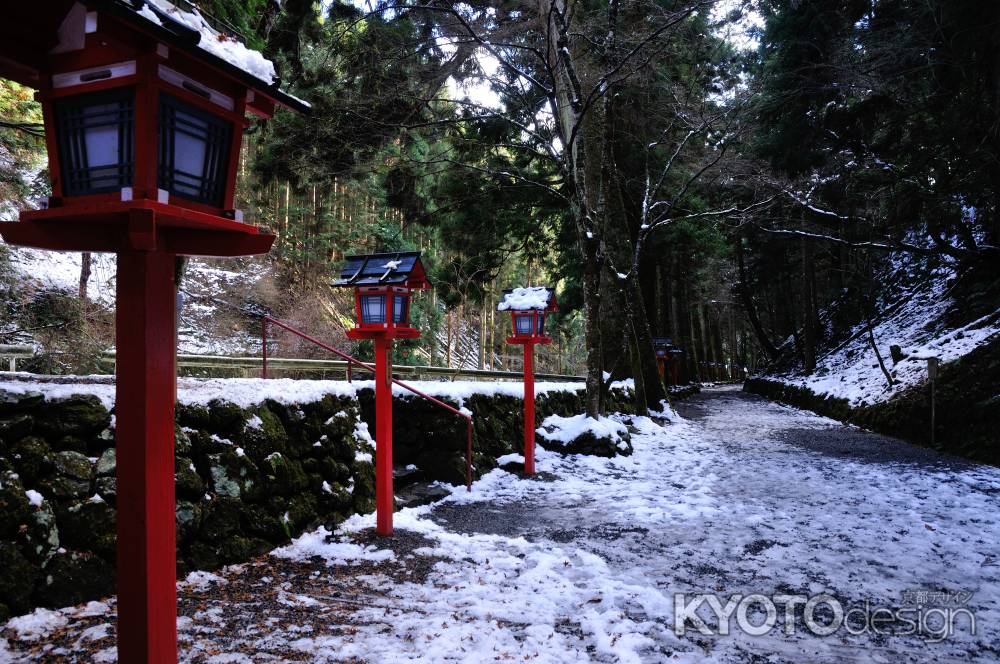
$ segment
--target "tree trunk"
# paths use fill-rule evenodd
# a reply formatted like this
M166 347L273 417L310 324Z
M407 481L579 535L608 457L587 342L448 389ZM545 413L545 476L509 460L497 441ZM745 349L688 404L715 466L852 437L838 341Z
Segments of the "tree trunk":
M812 291L812 285L814 277L814 267L812 245L803 237L800 242L802 263L802 314L803 328L802 339L803 361L803 370L806 375L810 375L815 371L816 365L817 329L815 323L814 299Z
M686 297L688 324L690 337L689 342L689 346L692 370L692 382L700 382L702 379L702 373L701 360L698 347L698 339L695 327L695 322L694 309L696 306L691 295L691 286L687 283L686 293Z
M704 306L700 301L695 306L697 313L703 362L705 363L705 377L710 381L714 380L714 361L715 359L710 338L707 332L706 325Z
M667 272L669 281L666 285L666 291L668 299L668 311L665 332L669 336L679 345L680 327L678 323L677 286L678 281L676 267L676 257L672 256L671 257Z
M744 252L741 239L738 235L735 240L739 275L739 281L737 285L737 290L745 313L760 346L772 362L778 358L779 352L765 331L760 319L748 284L745 266Z
M485 300L481 308L479 332L479 340L478 369L482 370L485 368L486 358L487 332L487 314L486 307L489 301Z
M88 300L88 284L91 276L92 256L91 252L83 252L81 256L81 268L79 280L78 294L81 301L85 306Z
M632 272L626 282L626 295L623 302L628 322L626 329L633 336L630 346L635 354L633 361L633 372L636 386L635 395L637 411L654 410L659 411L667 397L666 391L657 366L650 327L637 273Z
M452 341L453 337L452 332L453 320L452 312L447 312L447 330L446 339L447 343L446 348L446 366L451 368L452 364Z
M585 322L585 350L587 368L586 377L586 394L585 403L587 416L596 418L602 414L603 376L603 359L601 333L599 316L601 303L600 290L600 267L598 243L597 238L585 237L581 242L584 254L583 291ZM578 222L578 228L585 228L584 222Z

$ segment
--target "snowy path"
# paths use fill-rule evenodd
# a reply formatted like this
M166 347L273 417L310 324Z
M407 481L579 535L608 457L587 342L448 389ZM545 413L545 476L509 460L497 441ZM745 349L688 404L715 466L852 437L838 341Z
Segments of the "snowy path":
M540 478L525 481L497 470L476 484L472 495L460 490L440 504L396 514L398 537L390 549L370 538L371 517L353 519L344 530L365 531L333 538L315 532L265 559L181 586L180 629L183 661L343 661L453 661L610 662L995 661L1000 659L1000 469L957 461L728 389L711 390L683 406L684 419L662 429L648 419L637 420L634 456L612 460L539 454ZM962 618L954 635L935 644L930 637L908 636L902 620L883 620L882 634L838 632L816 637L803 623L801 606L785 634L785 606L777 603L777 626L761 637L741 633L734 615L730 635L674 634L674 593L714 593L724 607L731 595L832 595L847 609L864 605L897 609L913 601L930 602L922 592L960 593L977 620L975 636ZM16 652L31 643L72 659L83 648L106 658L113 654L108 610L92 606L81 617L79 608L10 622L4 632ZM710 627L718 625L706 603L698 612ZM826 603L815 613L821 623L832 615ZM750 608L751 623L758 624L767 616Z

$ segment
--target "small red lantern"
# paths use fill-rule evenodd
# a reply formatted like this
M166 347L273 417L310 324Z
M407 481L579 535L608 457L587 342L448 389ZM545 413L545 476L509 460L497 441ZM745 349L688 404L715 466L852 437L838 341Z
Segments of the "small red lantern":
M537 344L545 345L551 343L551 338L545 336L545 316L558 310L554 289L547 287L529 287L505 290L498 306L498 311L510 311L512 318L512 336L507 339L507 343L524 345L524 466L526 475L533 475L535 471L534 456L535 425L534 400L533 347Z
M407 339L420 337L420 332L410 324L410 300L412 291L431 287L420 259L420 252L398 252L348 257L339 277L332 285L336 287L354 287L355 293L356 327L347 333L350 339L398 338Z
M497 311L510 311L512 318L512 335L507 341L512 344L551 344L551 338L545 336L545 316L558 310L553 289L546 287L529 287L504 290Z
M681 349L674 345L671 338L667 337L653 337L653 344L654 352L657 362L660 378L671 385L677 385L679 377L679 365L678 356L682 353ZM668 365L670 370L668 378L667 371Z
M400 252L348 257L339 277L332 285L336 287L354 287L355 293L356 327L347 331L347 336L352 339L372 339L375 345L376 461L376 532L383 536L391 536L394 506L392 448L392 339L412 339L420 336L420 331L412 327L410 321L410 299L412 290L431 288L420 258L420 252Z

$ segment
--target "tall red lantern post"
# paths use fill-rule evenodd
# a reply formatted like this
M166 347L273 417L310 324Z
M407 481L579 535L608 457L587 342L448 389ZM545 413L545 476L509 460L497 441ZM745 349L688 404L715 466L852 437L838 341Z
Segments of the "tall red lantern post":
M512 316L512 335L506 341L510 344L518 344L523 346L524 402L524 473L530 476L535 474L534 444L535 440L535 404L533 362L534 345L540 344L545 345L551 343L551 339L544 334L545 315L558 310L555 298L554 289L546 287L528 287L505 290L498 306L498 311L509 311Z
M247 112L270 118L277 104L304 111L308 105L281 92L272 82L273 68L264 58L211 29L197 12L183 12L162 0L152 3L112 0L8 2L0 29L0 75L35 89L43 110L52 192L46 209L21 213L19 222L0 224L0 234L8 244L56 250L117 253L116 378L118 662L176 662L176 580L174 454L176 256L236 256L268 253L275 237L245 223L233 204L238 158Z
M394 507L392 445L392 355L393 339L416 339L421 333L410 324L410 299L412 291L431 287L420 259L420 252L401 252L348 257L339 277L332 285L336 287L352 287L355 292L356 328L347 331L347 336L354 340L371 339L375 345L376 465L376 530L379 535L392 536Z
M666 385L679 385L679 370L680 366L679 357L682 353L681 349L672 343L672 339L668 337L653 337L653 346L658 368L659 375Z
M671 350L673 346L671 338L665 337L653 337L653 347L657 363L658 371L661 381L666 382L668 379L666 375L666 368L671 358Z

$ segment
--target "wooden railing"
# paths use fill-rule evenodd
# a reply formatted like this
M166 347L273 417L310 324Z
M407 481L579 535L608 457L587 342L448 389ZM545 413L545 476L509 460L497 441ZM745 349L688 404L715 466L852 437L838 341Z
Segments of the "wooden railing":
M34 350L31 346L13 345L0 344L0 370L4 370L13 372L17 370L17 361L20 359L26 359L34 356Z

